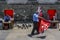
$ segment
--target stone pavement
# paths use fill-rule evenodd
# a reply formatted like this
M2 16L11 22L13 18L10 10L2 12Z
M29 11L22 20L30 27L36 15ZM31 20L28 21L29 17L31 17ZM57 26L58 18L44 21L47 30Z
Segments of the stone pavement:
M39 37L41 36L41 34L33 36L34 37L28 37L27 35L31 33L32 28L26 29L20 29L19 27L19 30L16 26L14 29L10 30L0 30L0 40L60 40L60 31L59 31L56 29L48 29L45 33L44 35L46 35L46 38L42 39L43 38L36 38Z

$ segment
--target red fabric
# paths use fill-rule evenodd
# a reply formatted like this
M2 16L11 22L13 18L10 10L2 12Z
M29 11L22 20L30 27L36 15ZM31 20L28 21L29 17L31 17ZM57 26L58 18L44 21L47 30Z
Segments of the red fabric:
M39 31L40 33L44 31L45 30L47 30L50 25L50 22L43 19L41 19L41 22L39 27Z
M39 17L38 28L40 25L41 19ZM43 15L41 11L39 15L40 16L42 17Z
M54 9L49 9L47 12L51 21L53 18L54 15L55 17L56 10Z
M41 11L39 15L40 16L42 17L43 15Z
M4 14L7 15L7 14L11 17L13 18L13 10L7 9L9 10L4 10Z

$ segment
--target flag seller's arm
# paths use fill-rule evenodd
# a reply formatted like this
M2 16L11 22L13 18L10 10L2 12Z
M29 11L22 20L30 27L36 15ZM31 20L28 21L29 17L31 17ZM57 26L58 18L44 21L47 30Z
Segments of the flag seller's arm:
M43 19L45 19L43 17L39 16L37 17Z

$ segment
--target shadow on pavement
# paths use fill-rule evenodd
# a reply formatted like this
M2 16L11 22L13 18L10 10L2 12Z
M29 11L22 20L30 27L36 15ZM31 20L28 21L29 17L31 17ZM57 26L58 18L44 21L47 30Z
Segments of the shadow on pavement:
M45 39L46 37L46 35L42 36L44 35L40 36L33 36L38 34L30 35L32 34L28 34L28 36L34 38L38 38Z
M40 33L36 33L32 34L34 35L28 34L29 37L31 37L35 35L38 35Z
M36 37L38 38L45 39L47 37L45 36L39 36L41 37Z

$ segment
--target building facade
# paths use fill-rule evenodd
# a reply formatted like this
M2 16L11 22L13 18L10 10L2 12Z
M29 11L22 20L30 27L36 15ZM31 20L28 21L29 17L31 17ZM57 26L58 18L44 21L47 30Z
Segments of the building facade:
M9 5L8 6L8 7L13 8L16 14L14 15L15 23L16 21L20 22L18 21L22 22L26 21L24 22L28 21L26 22L31 22L32 20L32 16L35 11L37 7L36 5L20 5L21 4L19 3L26 4L28 2L29 3L33 2L44 3L52 3L59 2L59 0L53 0L55 1L49 0L51 1L45 0L32 0L34 1L30 0L5 0L1 1L0 2L0 7L1 5L0 10L3 10L5 8L6 4L5 4L6 3ZM41 4L43 5L39 5L43 7L44 12L45 14L47 10L50 9L51 9L52 6L52 8L57 10L57 14L58 14L57 18L60 20L59 16L60 18L60 5L55 5L57 4L52 5L48 4L49 5L45 5ZM6 2L5 3L4 3L4 1ZM16 4L20 4L18 5ZM17 15L18 15L18 16L17 17Z
M29 4L29 2L33 2L44 3L54 3L58 1L59 0L52 0L54 1L50 0L6 0L8 4L20 3L25 4L28 2Z

